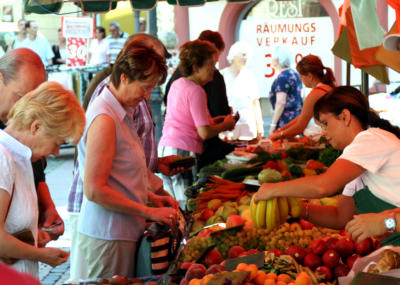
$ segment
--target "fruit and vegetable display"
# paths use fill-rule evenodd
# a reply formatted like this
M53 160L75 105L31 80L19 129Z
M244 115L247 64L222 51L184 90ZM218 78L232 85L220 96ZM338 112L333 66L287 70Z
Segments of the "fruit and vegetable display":
M251 181L255 181L260 185L264 183L273 183L311 175L318 175L326 170L341 153L331 147L320 148L305 138L301 143L285 150L251 146L236 150L240 159L234 161L223 159L202 168L198 174L199 179L195 184L185 190L189 215L189 235L185 240L174 266L179 269L182 277L180 284L211 284L291 284L336 284L339 277L347 275L357 259L370 253L380 246L377 242L369 238L360 243L354 241L343 231L320 227L299 218L302 208L302 199L291 197L281 197L255 203L253 194L256 189L249 187ZM307 203L336 206L337 202L336 197L327 197L319 199L311 199ZM254 264L252 257L258 256L263 253L262 263ZM252 154L247 161L245 151ZM389 257L396 262L396 254ZM232 268L232 262L238 264Z

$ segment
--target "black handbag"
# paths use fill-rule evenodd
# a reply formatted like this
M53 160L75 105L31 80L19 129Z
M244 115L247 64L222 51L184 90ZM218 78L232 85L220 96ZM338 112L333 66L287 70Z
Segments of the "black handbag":
M31 230L29 229L24 229L22 230L12 234L14 237L25 243L29 244L33 246L35 245L35 239ZM8 265L11 265L17 262L20 259L8 257L2 257L0 258L2 262ZM6 220L11 204L13 198L15 185L13 185L13 187L10 200L5 217L5 221Z
M151 262L152 272L154 275L158 275L166 273L171 262L174 261L181 242L184 236L185 227L186 223L185 219L181 211L178 211L178 220L176 224L171 227L167 225L156 223L152 223L150 227L145 230L144 235L146 239L151 245Z

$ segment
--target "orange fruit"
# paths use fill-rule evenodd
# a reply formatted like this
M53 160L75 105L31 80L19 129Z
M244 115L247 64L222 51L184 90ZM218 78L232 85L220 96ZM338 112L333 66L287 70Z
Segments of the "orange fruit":
M275 280L271 279L266 279L265 278L264 285L276 285Z
M297 277L295 281L295 285L308 285L312 284L310 280L306 277L304 276L300 276L298 277Z
M283 281L278 281L277 280L276 285L287 285L287 283Z
M246 269L248 265L244 263L239 263L236 268L237 271L246 271Z
M190 280L190 281L188 285L201 285L201 280L200 279L196 279L197 278Z
M275 281L277 280L277 275L275 273L269 272L271 273L266 274L266 279L271 279Z
M201 280L201 285L206 285L211 278L212 280L213 274L207 274L209 275L205 275Z
M279 276L278 274L277 281L282 281L286 283L290 283L292 280L290 276L286 274L280 274Z
M266 273L264 271L258 270L256 275L253 281L255 283L253 284L259 285L263 285L266 277Z
M256 276L257 275L258 269L257 265L253 264L251 264L247 266L246 271L250 271L250 274L248 278L249 280L253 280Z

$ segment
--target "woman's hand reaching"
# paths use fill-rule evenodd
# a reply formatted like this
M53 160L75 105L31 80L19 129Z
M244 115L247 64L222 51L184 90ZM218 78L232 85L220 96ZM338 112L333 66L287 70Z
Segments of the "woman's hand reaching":
M171 226L172 226L177 223L178 216L177 214L177 210L173 209L174 208L160 207L162 208L153 209L150 213L149 219L158 222Z
M276 187L276 183L263 183L259 188L259 190L254 194L255 196L255 201L256 203L261 200L269 200L276 197L273 193L273 189L275 185Z
M57 248L47 247L39 249L41 251L41 255L39 259L38 258L39 261L47 264L53 267L57 266L67 261L69 257L70 253Z
M224 129L226 131L230 131L234 129L236 124L236 120L235 119L232 115L233 114L230 114L226 116L225 117L223 121Z

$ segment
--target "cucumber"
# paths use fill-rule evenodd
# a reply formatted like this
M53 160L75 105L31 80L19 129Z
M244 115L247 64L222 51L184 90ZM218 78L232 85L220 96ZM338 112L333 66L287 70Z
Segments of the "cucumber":
M232 180L233 181L237 181L237 179L242 178L241 182L246 176L253 174L258 174L262 169L262 167L260 166L254 166L256 167L252 167L246 168L247 167L241 168L236 168L227 170L222 173L221 177L224 179Z

